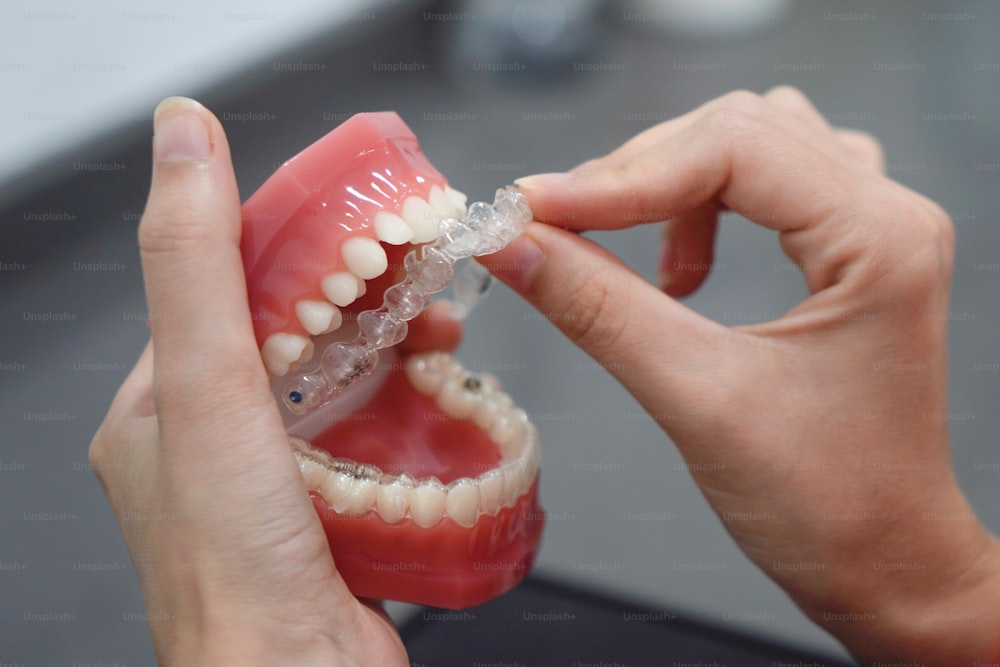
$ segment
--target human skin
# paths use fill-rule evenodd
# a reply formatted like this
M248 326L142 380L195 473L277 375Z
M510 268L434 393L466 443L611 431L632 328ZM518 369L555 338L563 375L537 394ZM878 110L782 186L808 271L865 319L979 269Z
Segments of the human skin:
M606 156L562 174L537 175L518 181L537 218L524 237L483 262L617 378L661 425L690 466L694 480L740 548L812 618L862 661L946 666L995 664L1000 658L1000 545L978 520L957 485L950 459L947 427L946 332L953 249L953 224L938 205L886 177L880 145L863 133L832 128L800 91L783 86L762 96L742 91L721 97L688 114L649 129ZM777 233L782 249L801 269L811 295L775 321L728 328L698 314L674 300L697 289L711 268L718 213L728 208ZM611 254L576 232L592 229L610 230L667 219L660 270L663 291L649 284Z
M377 602L357 600L337 573L326 537L295 461L254 338L240 251L240 203L228 147L221 125L204 107L188 99L167 99L155 113L154 166L150 196L138 229L152 340L119 391L90 448L90 459L118 518L145 596L156 655L161 665L408 665L407 656L394 626ZM408 349L453 349L461 334L459 324L432 314L413 322Z

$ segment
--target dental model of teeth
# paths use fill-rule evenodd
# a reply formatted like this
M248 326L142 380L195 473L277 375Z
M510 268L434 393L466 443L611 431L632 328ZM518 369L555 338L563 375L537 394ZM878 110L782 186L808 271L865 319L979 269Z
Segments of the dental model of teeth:
M403 262L408 277L385 291L383 303L378 309L361 312L357 318L358 334L353 341L332 343L323 354L315 372L299 374L288 383L282 399L289 412L302 415L324 404L371 372L378 363L378 350L396 345L407 336L409 320L416 318L430 302L430 296L444 289L455 279L462 281L452 286L461 308L467 314L489 286L489 276L478 264L470 263L456 277L455 264L461 259L497 252L523 233L532 216L524 195L509 187L497 190L493 204L476 202L469 206L463 218L445 217L440 220L437 234L433 241L408 252ZM375 276L386 268L380 266L370 272Z
M432 397L443 412L456 419L470 419L496 443L501 455L501 465L486 471L474 479L464 477L445 485L433 477L417 481L405 474L394 475L385 473L378 467L335 458L297 437L290 438L307 488L320 494L329 508L340 514L359 515L374 510L386 523L395 524L408 517L422 528L430 528L446 517L463 527L472 527L482 514L494 515L505 508L513 508L521 496L529 491L537 476L540 458L537 430L524 411L513 406L511 398L500 390L498 381L490 374L470 374L447 354L438 352L412 356L408 361L406 371L413 387L423 394Z

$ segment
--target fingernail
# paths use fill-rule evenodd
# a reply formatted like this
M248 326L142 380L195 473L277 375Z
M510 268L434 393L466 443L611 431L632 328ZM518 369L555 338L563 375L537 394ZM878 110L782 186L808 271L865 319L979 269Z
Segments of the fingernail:
M555 172L551 173L543 173L520 178L513 182L517 187L525 189L544 189L552 187L556 187L567 182L571 178L571 174L560 172Z
M526 233L501 251L478 260L494 275L519 293L523 292L531 273L537 266L543 258L543 252L537 242Z
M182 97L169 97L160 102L154 113L154 155L157 162L175 162L206 159L211 153L212 148L208 127L202 117L202 106L196 101Z

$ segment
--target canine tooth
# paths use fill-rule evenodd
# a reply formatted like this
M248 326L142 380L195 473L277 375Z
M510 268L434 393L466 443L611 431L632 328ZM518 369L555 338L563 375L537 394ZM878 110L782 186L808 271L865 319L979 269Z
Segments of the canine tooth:
M436 394L445 380L445 376L431 367L430 360L426 357L414 356L409 361L407 365L407 372L411 385L418 391L423 394L432 396Z
M466 204L468 198L466 194L448 185L445 188L445 192L453 201L460 210L464 213L467 207Z
M491 514L496 514L502 506L503 502L505 481L504 476L504 471L499 468L482 473L477 479L479 487L481 499L481 505L483 512Z
M313 336L329 332L338 329L342 322L342 315L336 307L327 302L312 300L302 300L296 304L295 311L298 318L303 327Z
M437 396L437 401L439 408L450 416L457 419L463 419L471 416L479 401L476 395L466 390L458 383L453 380L444 382Z
M299 469L308 490L316 490L320 489L329 472L319 463L309 458L301 457L298 460Z
M378 512L384 521L391 524L400 521L405 517L410 506L412 484L403 478L388 484L378 484L377 489L376 506Z
M504 485L503 502L504 506L510 508L514 506L521 494L521 487L523 483L523 470L524 466L520 460L510 461L501 466L504 473Z
M454 217L458 216L460 212L456 206L456 202L437 186L432 186L428 200L432 208L442 217Z
M374 218L374 229L379 240L394 245L400 245L408 242L413 237L413 231L405 222L402 218L388 211L379 211Z
M404 201L401 211L401 216L413 231L412 243L416 244L430 242L438 237L438 227L441 216L437 214L428 202L417 196L410 196Z
M382 274L388 268L388 261L385 251L375 239L363 236L359 236L347 240L341 247L341 254L350 272L356 276L365 280L374 278Z
M357 277L347 272L338 272L324 277L321 281L321 289L327 299L338 306L343 307L352 303L358 296L358 285L359 281Z
M446 490L438 483L431 481L419 485L413 489L410 501L410 514L414 521L423 528L429 528L438 523L443 517L446 505Z
M274 333L265 340L261 350L262 357L269 371L275 375L281 376L287 373L290 365L297 362L310 347L310 340L300 335L284 333Z
M453 483L447 493L446 504L447 513L459 526L468 527L474 525L478 517L480 498L479 488L472 480L462 479Z
M357 299L365 295L367 290L365 281L362 279L355 276L357 283Z

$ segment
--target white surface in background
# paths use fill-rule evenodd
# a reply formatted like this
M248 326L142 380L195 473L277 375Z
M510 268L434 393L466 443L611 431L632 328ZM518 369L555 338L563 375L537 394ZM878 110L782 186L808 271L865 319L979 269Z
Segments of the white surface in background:
M222 0L216 1L178 0L156 3L122 0L55 2L5 1L0 9L0 88L4 102L0 107L0 184L40 163L53 154L137 120L150 119L155 104L166 95L191 94L234 74L251 62L259 62L340 23L370 21L390 0ZM311 64L274 62L273 67L279 69Z

